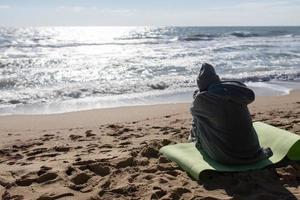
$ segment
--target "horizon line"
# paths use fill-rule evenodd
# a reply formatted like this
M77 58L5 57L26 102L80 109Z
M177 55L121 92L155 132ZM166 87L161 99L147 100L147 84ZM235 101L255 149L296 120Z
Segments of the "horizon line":
M300 23L299 25L1 25L0 23L0 27L18 28L29 27L300 27Z

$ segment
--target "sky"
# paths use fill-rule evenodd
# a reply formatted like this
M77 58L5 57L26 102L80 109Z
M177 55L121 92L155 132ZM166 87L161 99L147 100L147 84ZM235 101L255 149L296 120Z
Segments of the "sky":
M281 26L300 25L300 0L0 0L0 26L170 26L174 25L183 26Z

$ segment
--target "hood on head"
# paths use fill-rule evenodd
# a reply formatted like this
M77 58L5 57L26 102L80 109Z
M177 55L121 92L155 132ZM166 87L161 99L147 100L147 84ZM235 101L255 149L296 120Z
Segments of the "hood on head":
M219 77L216 73L213 66L207 63L203 63L201 67L200 72L197 79L197 84L200 91L200 92L203 91L207 90L210 85L215 84L220 82L220 78Z

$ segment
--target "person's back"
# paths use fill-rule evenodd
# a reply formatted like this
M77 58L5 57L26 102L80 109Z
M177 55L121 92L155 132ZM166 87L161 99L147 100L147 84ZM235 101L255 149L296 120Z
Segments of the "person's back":
M243 164L252 163L269 157L273 154L270 149L264 149L260 147L257 135L252 125L251 117L247 105L255 99L253 91L248 88L242 83L234 81L221 81L210 64L204 64L201 69L197 82L199 90L194 96L194 100L191 108L191 112L193 117L192 133L195 137L196 141L196 147L205 151L210 157L219 162L229 164Z

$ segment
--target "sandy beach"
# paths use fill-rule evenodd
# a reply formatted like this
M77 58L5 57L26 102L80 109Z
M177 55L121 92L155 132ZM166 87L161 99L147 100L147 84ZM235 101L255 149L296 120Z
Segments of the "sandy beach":
M300 162L284 160L278 164L261 170L235 173L210 172L204 173L199 182L193 180L174 163L167 160L158 151L162 146L186 141L190 130L191 115L189 113L189 104L167 104L161 105L127 107L95 110L51 115L0 116L0 196L5 200L37 199L41 200L64 199L87 199L91 200L102 199L200 199L204 200L255 199L300 199ZM300 91L293 91L290 95L258 97L254 103L249 106L254 121L261 121L290 131L296 134L300 134Z

